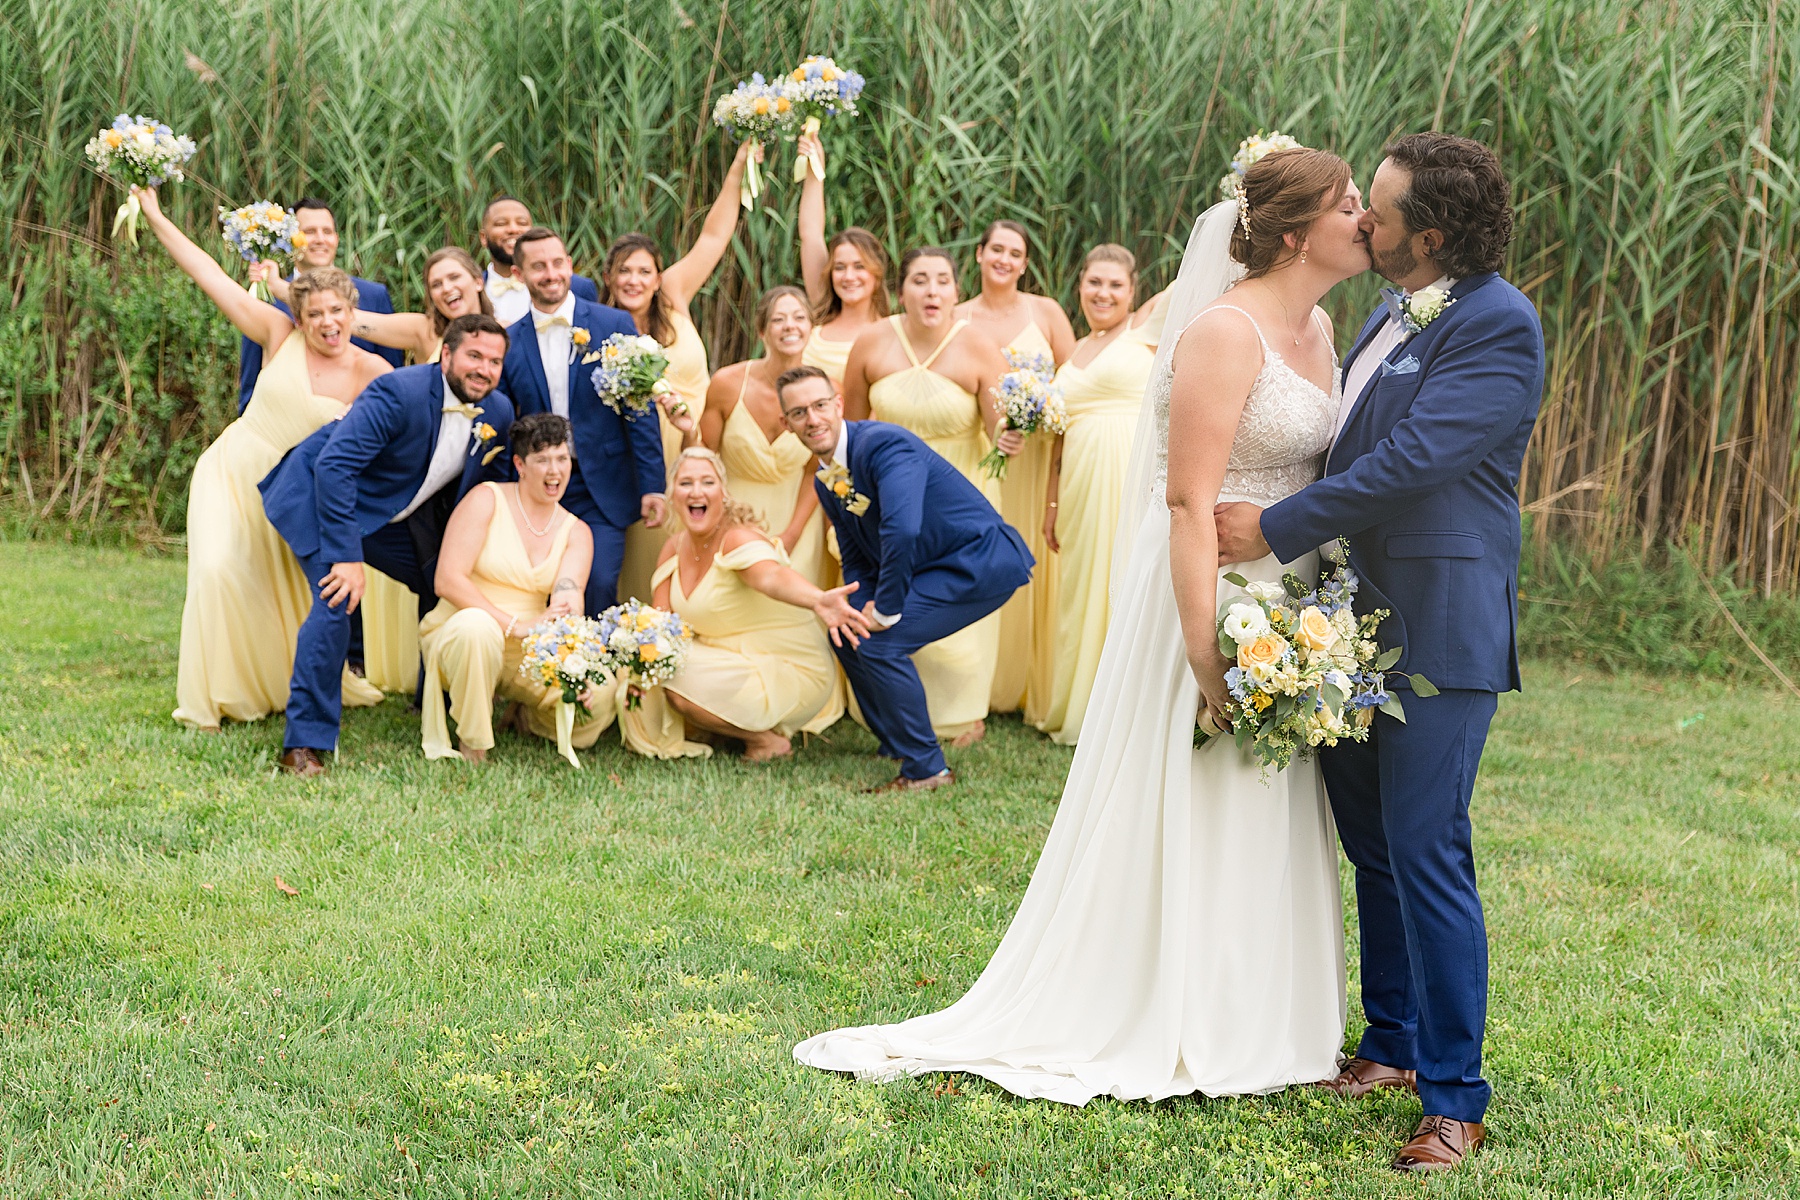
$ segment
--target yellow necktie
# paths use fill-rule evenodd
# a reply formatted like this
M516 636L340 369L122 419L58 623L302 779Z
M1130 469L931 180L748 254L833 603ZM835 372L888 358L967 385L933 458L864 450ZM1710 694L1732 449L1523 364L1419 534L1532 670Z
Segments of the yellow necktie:
M542 314L534 310L533 316L535 330L542 331L560 325L566 328L572 327L572 323L569 317L558 314Z

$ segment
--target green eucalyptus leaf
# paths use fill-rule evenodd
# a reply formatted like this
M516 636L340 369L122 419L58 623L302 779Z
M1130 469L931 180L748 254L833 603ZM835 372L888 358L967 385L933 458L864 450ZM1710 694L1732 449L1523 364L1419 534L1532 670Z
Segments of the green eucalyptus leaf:
M1387 714L1402 723L1406 722L1404 708L1398 698L1390 694L1387 700L1379 706L1379 711Z
M1421 674L1413 674L1408 676L1409 681L1415 694L1425 698L1433 697L1439 695L1439 689Z

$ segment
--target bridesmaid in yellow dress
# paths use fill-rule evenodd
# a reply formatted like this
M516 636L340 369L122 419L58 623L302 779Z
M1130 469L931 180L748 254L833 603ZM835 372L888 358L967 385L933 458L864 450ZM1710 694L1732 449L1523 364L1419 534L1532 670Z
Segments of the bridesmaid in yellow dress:
M341 417L367 384L390 369L385 360L350 344L357 292L349 275L333 267L303 271L292 288L294 319L252 295L162 213L155 189L134 189L150 228L178 266L189 275L241 333L262 345L267 364L244 411L197 460L191 481L187 527L188 565L174 719L188 726L216 733L224 719L252 721L285 709L298 630L313 599L297 560L265 516L257 485L288 451L326 423ZM345 670L343 703L347 706L378 704L382 694Z
M357 312L352 335L405 351L413 363L438 362L444 328L456 317L478 313L493 316L491 300L482 286L482 273L470 255L458 246L435 250L423 264L423 289L430 305L426 313L377 314ZM363 624L365 679L384 692L412 693L417 685L420 665L419 626L419 598L408 588L371 567L365 566L367 586L359 611ZM251 273L262 278L276 298L287 302L287 286L274 263L258 263Z
M826 637L867 636L866 622L846 598L855 584L823 591L790 567L784 550L758 526L754 513L730 495L718 454L703 447L689 447L676 461L668 500L678 526L665 545L655 573L655 605L680 615L696 633L682 671L662 687L650 690L636 710L620 707L620 720L626 747L648 756L668 758L711 754L708 746L685 740L689 728L743 741L748 761L766 761L791 755L791 734L813 725L837 694L837 666Z
M666 377L673 390L666 407L659 409L665 464L672 464L682 447L693 439L690 427L673 419L676 413L698 420L705 404L710 376L707 349L690 316L690 302L712 275L734 235L740 206L740 184L750 155L762 161L762 143L748 140L740 145L697 239L688 252L665 269L658 244L644 233L628 233L614 240L606 256L600 281L601 301L630 314L640 334L651 335L664 346L670 366ZM628 527L618 593L620 600L633 596L646 601L651 589L650 577L669 528L666 520L656 528L638 522Z
M1013 458L1000 485L1000 514L1021 533L1037 562L1031 583L1017 591L1000 612L1000 652L991 699L993 711L1006 712L1024 707L1026 721L1035 723L1045 708L1058 645L1053 622L1056 560L1046 553L1041 533L1043 496L1049 469L1051 437L1029 436L1022 451ZM985 230L975 255L981 278L981 294L958 306L957 314L1012 354L1045 357L1053 367L1062 365L1073 349L1076 337L1062 306L1049 297L1021 291L1019 285L1030 265L1025 227L1011 220L996 220Z
M826 241L824 182L811 170L804 177L798 218L801 264L813 324L802 362L825 371L834 384L842 388L850 348L860 334L889 315L886 282L888 256L877 238L866 229L850 225ZM824 163L822 140L815 134L801 136L796 150L802 155L816 155L819 162Z
M997 343L954 316L957 272L948 251L934 246L909 250L900 266L901 312L860 334L847 363L843 392L846 420L884 420L910 429L974 483L997 507L998 487L978 464L995 439L1001 452L1016 455L1025 440L1017 431L1003 430L993 391L1006 366ZM943 640L926 646L912 657L925 690L934 731L957 746L966 746L983 737L999 646L998 612Z
M1042 538L1060 562L1055 615L1058 651L1044 714L1033 723L1060 744L1076 744L1095 677L1109 619L1109 581L1114 539L1134 435L1159 336L1159 296L1134 313L1136 258L1122 246L1102 243L1087 253L1079 283L1080 306L1090 330L1057 375L1068 413L1067 433L1054 441L1040 526Z
M513 727L542 738L557 739L556 710L562 695L520 675L524 634L541 621L560 615L582 616L583 592L592 558L592 537L585 524L559 505L571 472L570 428L566 418L548 413L527 415L514 423L510 436L518 483L485 482L461 500L447 525L434 580L440 603L420 624L426 684L422 705L422 744L428 759L461 758L479 766L494 745L493 706L496 697L517 702ZM612 720L613 696L591 688L583 698L593 716L576 721L566 750L591 747ZM451 747L444 692L450 696L448 715L456 724L457 747Z

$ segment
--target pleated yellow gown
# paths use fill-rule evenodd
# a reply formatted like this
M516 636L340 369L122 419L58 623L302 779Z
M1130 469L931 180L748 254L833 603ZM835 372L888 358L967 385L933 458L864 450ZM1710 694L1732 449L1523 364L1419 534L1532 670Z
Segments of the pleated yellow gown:
M1124 486L1134 434L1155 354L1154 330L1123 330L1083 368L1067 362L1057 374L1068 414L1060 478L1058 536L1060 547L1054 618L1056 632L1054 666L1045 712L1033 723L1060 744L1073 745L1077 741L1096 674L1110 614L1108 590L1121 491Z
M709 754L708 747L685 741L685 723L662 694L666 689L682 696L742 730L777 732L783 736L831 724L843 713L837 666L824 630L812 612L774 599L749 586L738 573L762 561L788 562L780 545L758 539L716 557L690 595L683 589L677 556L665 560L656 571L656 583L670 579L670 605L696 633L681 672L661 689L652 689L637 710L622 709L619 715L626 747L651 757L670 758Z
M898 316L889 318L912 366L875 381L868 390L872 417L910 429L980 489L998 508L999 489L978 464L990 447L976 397L929 366L969 322L960 319L934 351L921 362L906 338ZM923 684L934 731L942 738L958 737L987 715L1000 645L1001 614L997 612L954 634L924 647L912 657Z
M706 346L687 312L673 311L670 318L677 336L664 350L670 364L666 377L675 395L687 403L689 413L697 424L703 412L710 377ZM624 557L618 587L618 598L622 601L633 596L648 604L651 597L651 576L673 521L671 516L660 527L650 528L639 521L626 529ZM682 449L683 435L659 409L657 414L662 437L665 470L671 466Z
M744 387L740 391L737 403L725 420L719 450L732 496L755 510L769 535L778 538L792 519L803 487L810 488L814 457L791 431L785 430L772 442L743 401L749 375L746 371ZM789 558L792 568L820 587L835 586L835 563L828 557L825 540L826 519L822 508L815 508Z
M188 568L179 657L175 720L191 727L217 728L223 719L252 721L286 708L298 630L311 607L311 593L297 560L265 515L257 483L299 442L349 410L345 403L311 391L303 334L291 333L264 367L244 414L225 429L196 462L191 482L187 524ZM343 680L343 702L347 707L378 704L382 694L346 669Z
M853 341L838 341L825 338L816 326L812 331L802 354L802 363L825 371L833 385L841 389L846 366Z
M1049 685L1055 659L1054 612L1056 557L1049 554L1041 531L1054 435L1041 432L1027 436L1023 450L1010 461L1006 477L999 482L999 510L1004 520L1019 532L1036 561L1031 581L1014 593L1000 612L1000 649L990 701L993 712L1010 712L1024 707L1026 721L1036 722L1048 704ZM1012 353L1042 356L1053 363L1052 348L1045 332L1033 320L1006 349Z

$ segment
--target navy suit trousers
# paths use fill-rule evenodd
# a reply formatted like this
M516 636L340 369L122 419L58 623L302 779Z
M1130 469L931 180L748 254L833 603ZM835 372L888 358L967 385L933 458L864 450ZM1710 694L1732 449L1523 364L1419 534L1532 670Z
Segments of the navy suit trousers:
M593 560L584 594L585 615L595 616L618 603L617 590L625 549L625 530L607 522L577 470L573 471L561 504L587 525L593 540Z

